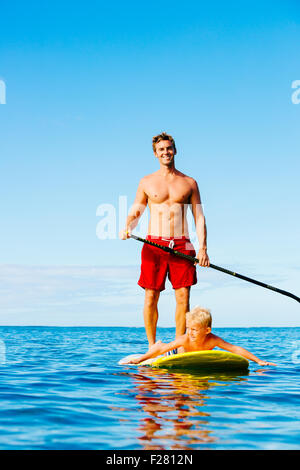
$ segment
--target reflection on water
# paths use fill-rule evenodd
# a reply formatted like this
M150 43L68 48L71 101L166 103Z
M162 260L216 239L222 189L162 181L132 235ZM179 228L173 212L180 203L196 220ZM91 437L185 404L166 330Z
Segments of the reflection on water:
M190 450L198 446L213 443L217 440L209 428L211 415L206 410L209 397L207 391L215 387L226 387L232 382L244 382L248 380L245 372L243 376L236 374L224 374L204 375L196 372L190 373L175 371L170 372L162 369L151 369L147 367L140 367L137 373L122 373L129 375L134 385L133 393L140 406L141 416L138 428L140 432L138 439L144 450L163 449L179 449Z
M277 367L263 367L250 362L249 375L224 375L208 372L204 375L180 371L118 365L119 358L141 351L147 343L144 328L28 327L0 327L0 338L5 346L5 362L0 348L0 433L1 449L10 450L84 450L195 449L232 450L299 450L299 430L300 364L295 361L295 347L300 341L300 328L265 328L217 329L216 333L228 341L245 347L257 355L278 364ZM158 331L161 338L170 342L174 337L174 329Z

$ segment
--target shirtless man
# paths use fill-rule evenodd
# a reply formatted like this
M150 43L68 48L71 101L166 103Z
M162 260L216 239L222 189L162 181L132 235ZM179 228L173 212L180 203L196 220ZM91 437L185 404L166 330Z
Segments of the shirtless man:
M190 207L194 218L199 245L199 250L197 257L201 266L209 266L206 241L206 225L201 203L200 195L197 183L194 179L182 173L175 168L175 156L177 152L174 139L165 133L153 137L152 143L154 154L160 165L160 170L141 178L137 191L135 200L127 218L125 229L120 232L120 238L124 240L130 237L130 233L137 225L140 218L148 204L150 211L150 217L147 239L190 255L195 257L196 253L190 241L189 236L186 216L187 208ZM165 287L165 281L167 274L175 291L176 307L175 317L176 327L176 337L184 335L186 327L185 315L189 310L190 287L197 282L195 266L191 262L146 244L144 244L142 251L141 275L138 284L145 289L144 314L145 328L150 348L156 341L156 329L158 318L158 302L160 293Z

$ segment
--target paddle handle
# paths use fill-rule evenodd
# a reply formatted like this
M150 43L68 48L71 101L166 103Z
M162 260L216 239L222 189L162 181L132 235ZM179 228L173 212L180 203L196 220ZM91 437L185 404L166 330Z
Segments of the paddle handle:
M210 268L214 269L233 276L246 281L273 291L289 297L295 300L300 303L300 298L293 294L284 290L269 285L240 274L210 263ZM130 233L130 238L137 240L150 245L158 248L190 261L194 264L199 263L198 259L189 255L180 252L173 249L169 247L160 245L154 242L137 236Z

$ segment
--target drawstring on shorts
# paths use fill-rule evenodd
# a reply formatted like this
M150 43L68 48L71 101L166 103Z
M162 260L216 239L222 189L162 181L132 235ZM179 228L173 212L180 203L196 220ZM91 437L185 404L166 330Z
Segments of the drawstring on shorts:
M173 249L175 244L174 240L170 240L170 241L167 239L161 238L161 240L165 241L169 241L169 245L168 247L172 249Z

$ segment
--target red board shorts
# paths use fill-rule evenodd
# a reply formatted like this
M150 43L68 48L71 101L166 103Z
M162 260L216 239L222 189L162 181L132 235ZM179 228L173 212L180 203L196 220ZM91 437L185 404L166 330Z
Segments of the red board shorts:
M185 259L164 251L158 248L145 243L142 249L141 258L141 272L138 284L143 288L161 291L165 290L165 282L167 275L174 289L184 287L188 287L197 283L196 266L190 261ZM147 239L163 246L169 246L170 241L174 240L174 250L179 251L188 255L195 257L196 253L192 244L189 239L184 237L180 238L166 238L150 236L148 234Z

